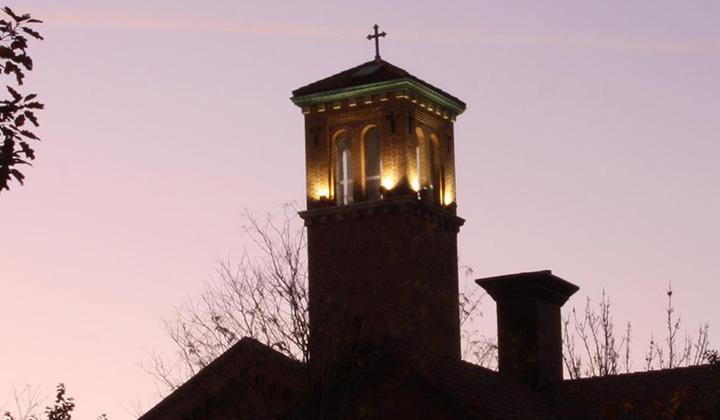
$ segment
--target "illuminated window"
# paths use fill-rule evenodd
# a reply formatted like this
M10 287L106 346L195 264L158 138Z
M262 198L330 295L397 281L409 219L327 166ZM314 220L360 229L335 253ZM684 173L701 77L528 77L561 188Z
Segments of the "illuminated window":
M443 180L443 165L441 160L439 140L436 135L432 134L429 146L429 161L428 161L431 178L431 187L433 191L433 196L434 200L437 204L441 203Z
M378 127L371 127L365 133L364 138L365 176L366 200L375 200L380 199L381 173L381 157L380 134Z
M420 178L421 162L420 147L416 140L415 149L415 166L416 174L415 176L416 178L412 186L414 190L419 191L420 187Z
M421 157L420 144L416 129L416 135L410 141L410 154L408 156L408 178L411 188L415 191L419 191L421 186L420 180L421 162Z
M420 160L420 148L418 144L416 144L415 149L415 160L416 168L418 168L419 169L421 165Z
M352 170L351 145L351 138L347 132L343 131L338 134L335 141L337 153L336 158L335 194L338 205L346 205L353 202L353 187Z
M418 181L420 189L426 189L430 192L433 202L440 205L444 186L444 172L439 139L435 134L426 135L418 126L416 130L417 145L415 153L415 159L418 175Z
M415 159L417 183L418 190L424 187L429 187L429 180L427 164L428 151L427 142L423 130L417 126L415 129Z

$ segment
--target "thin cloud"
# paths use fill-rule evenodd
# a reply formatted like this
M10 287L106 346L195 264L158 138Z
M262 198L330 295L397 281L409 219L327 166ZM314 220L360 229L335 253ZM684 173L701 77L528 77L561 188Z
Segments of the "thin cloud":
M716 55L720 54L720 40L672 40L635 38L619 35L528 34L504 33L492 34L469 31L409 31L395 30L391 35L398 40L444 43L496 47L589 49L667 54L687 54ZM333 38L352 39L358 38L357 31L351 30L344 26L301 24L280 22L265 22L255 23L234 19L191 16L177 16L165 17L146 15L87 13L58 13L44 16L47 24L51 26L76 28L85 27L125 31L151 31L197 33L234 33L320 37L332 36Z
M543 34L481 34L468 31L456 31L452 32L406 32L397 34L398 38L410 40L433 40L445 43L454 43L480 45L498 47L526 47L590 49L671 54L696 54L715 55L720 54L720 40L687 40L689 41L633 38L617 35L596 35L592 36L567 34L563 35Z
M329 25L311 25L289 24L276 22L268 23L252 23L231 19L191 16L177 16L167 17L120 14L84 13L58 13L44 16L46 23L50 26L66 28L80 28L84 27L117 30L136 30L191 33L204 33L215 32L226 33L281 34L317 36L354 36L349 30Z

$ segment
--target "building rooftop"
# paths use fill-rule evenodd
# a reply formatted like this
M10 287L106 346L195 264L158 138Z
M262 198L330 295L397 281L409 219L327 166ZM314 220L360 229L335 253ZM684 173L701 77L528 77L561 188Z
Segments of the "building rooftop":
M353 375L352 387L342 382L338 384L346 400L347 418L354 418L375 403L387 410L400 409L407 414L416 405L420 411L432 408L437 416L452 413L452 418L515 419L710 418L720 411L720 366L706 365L563 381L535 390L494 371L469 363L406 347L399 342L389 341L371 349L375 356L364 355L363 369ZM317 402L307 386L305 369L303 365L252 339L244 338L140 418L140 420L190 419L265 418L308 418L310 408ZM404 389L412 398L396 392ZM419 418L401 415L397 418Z
M459 113L465 110L466 106L465 102L454 96L413 75L407 71L381 59L367 62L296 89L292 93L294 102L299 105L309 97L321 94L326 97L330 94L336 94L347 91L357 91L361 87L374 86L390 88L395 85L389 82L408 82L410 87L418 88L431 96L442 98L448 103L453 105L454 110Z

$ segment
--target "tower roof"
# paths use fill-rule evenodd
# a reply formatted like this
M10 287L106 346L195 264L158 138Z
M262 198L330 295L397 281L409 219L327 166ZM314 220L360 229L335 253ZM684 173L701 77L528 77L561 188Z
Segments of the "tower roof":
M370 61L299 88L293 91L292 101L298 105L302 105L340 99L350 96L375 93L377 91L399 88L409 89L426 96L452 109L458 114L465 110L466 104L458 98L411 74L407 71L384 60L380 59Z

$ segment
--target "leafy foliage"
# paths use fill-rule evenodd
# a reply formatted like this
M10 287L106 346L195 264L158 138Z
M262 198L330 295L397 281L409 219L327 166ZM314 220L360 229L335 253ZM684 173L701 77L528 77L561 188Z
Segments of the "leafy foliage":
M43 420L71 420L73 411L75 407L74 399L66 395L66 389L64 383L59 383L56 388L55 401L53 405L46 407L44 414ZM38 403L37 396L38 388L35 388L30 397L29 395L26 407L21 407L19 403L18 395L16 395L17 410L17 415L15 416L7 410L3 415L2 420L40 420L37 414L33 412Z
M52 407L47 407L45 413L47 417L47 420L70 420L72 416L71 414L75 406L74 399L66 395L65 384L60 383L57 387L55 403Z
M0 101L0 133L2 141L0 145L0 192L9 188L9 183L13 178L22 185L25 177L17 167L21 165L30 165L30 161L35 160L35 153L31 142L40 140L31 128L39 126L36 111L44 108L43 104L36 100L37 94L24 95L8 84L6 88L10 98ZM28 14L19 15L13 12L8 6L3 9L8 18L0 20L0 72L4 75L13 77L18 86L22 85L27 73L33 70L33 61L27 52L30 39L43 40L42 36L29 25L43 23L39 19L34 19Z

